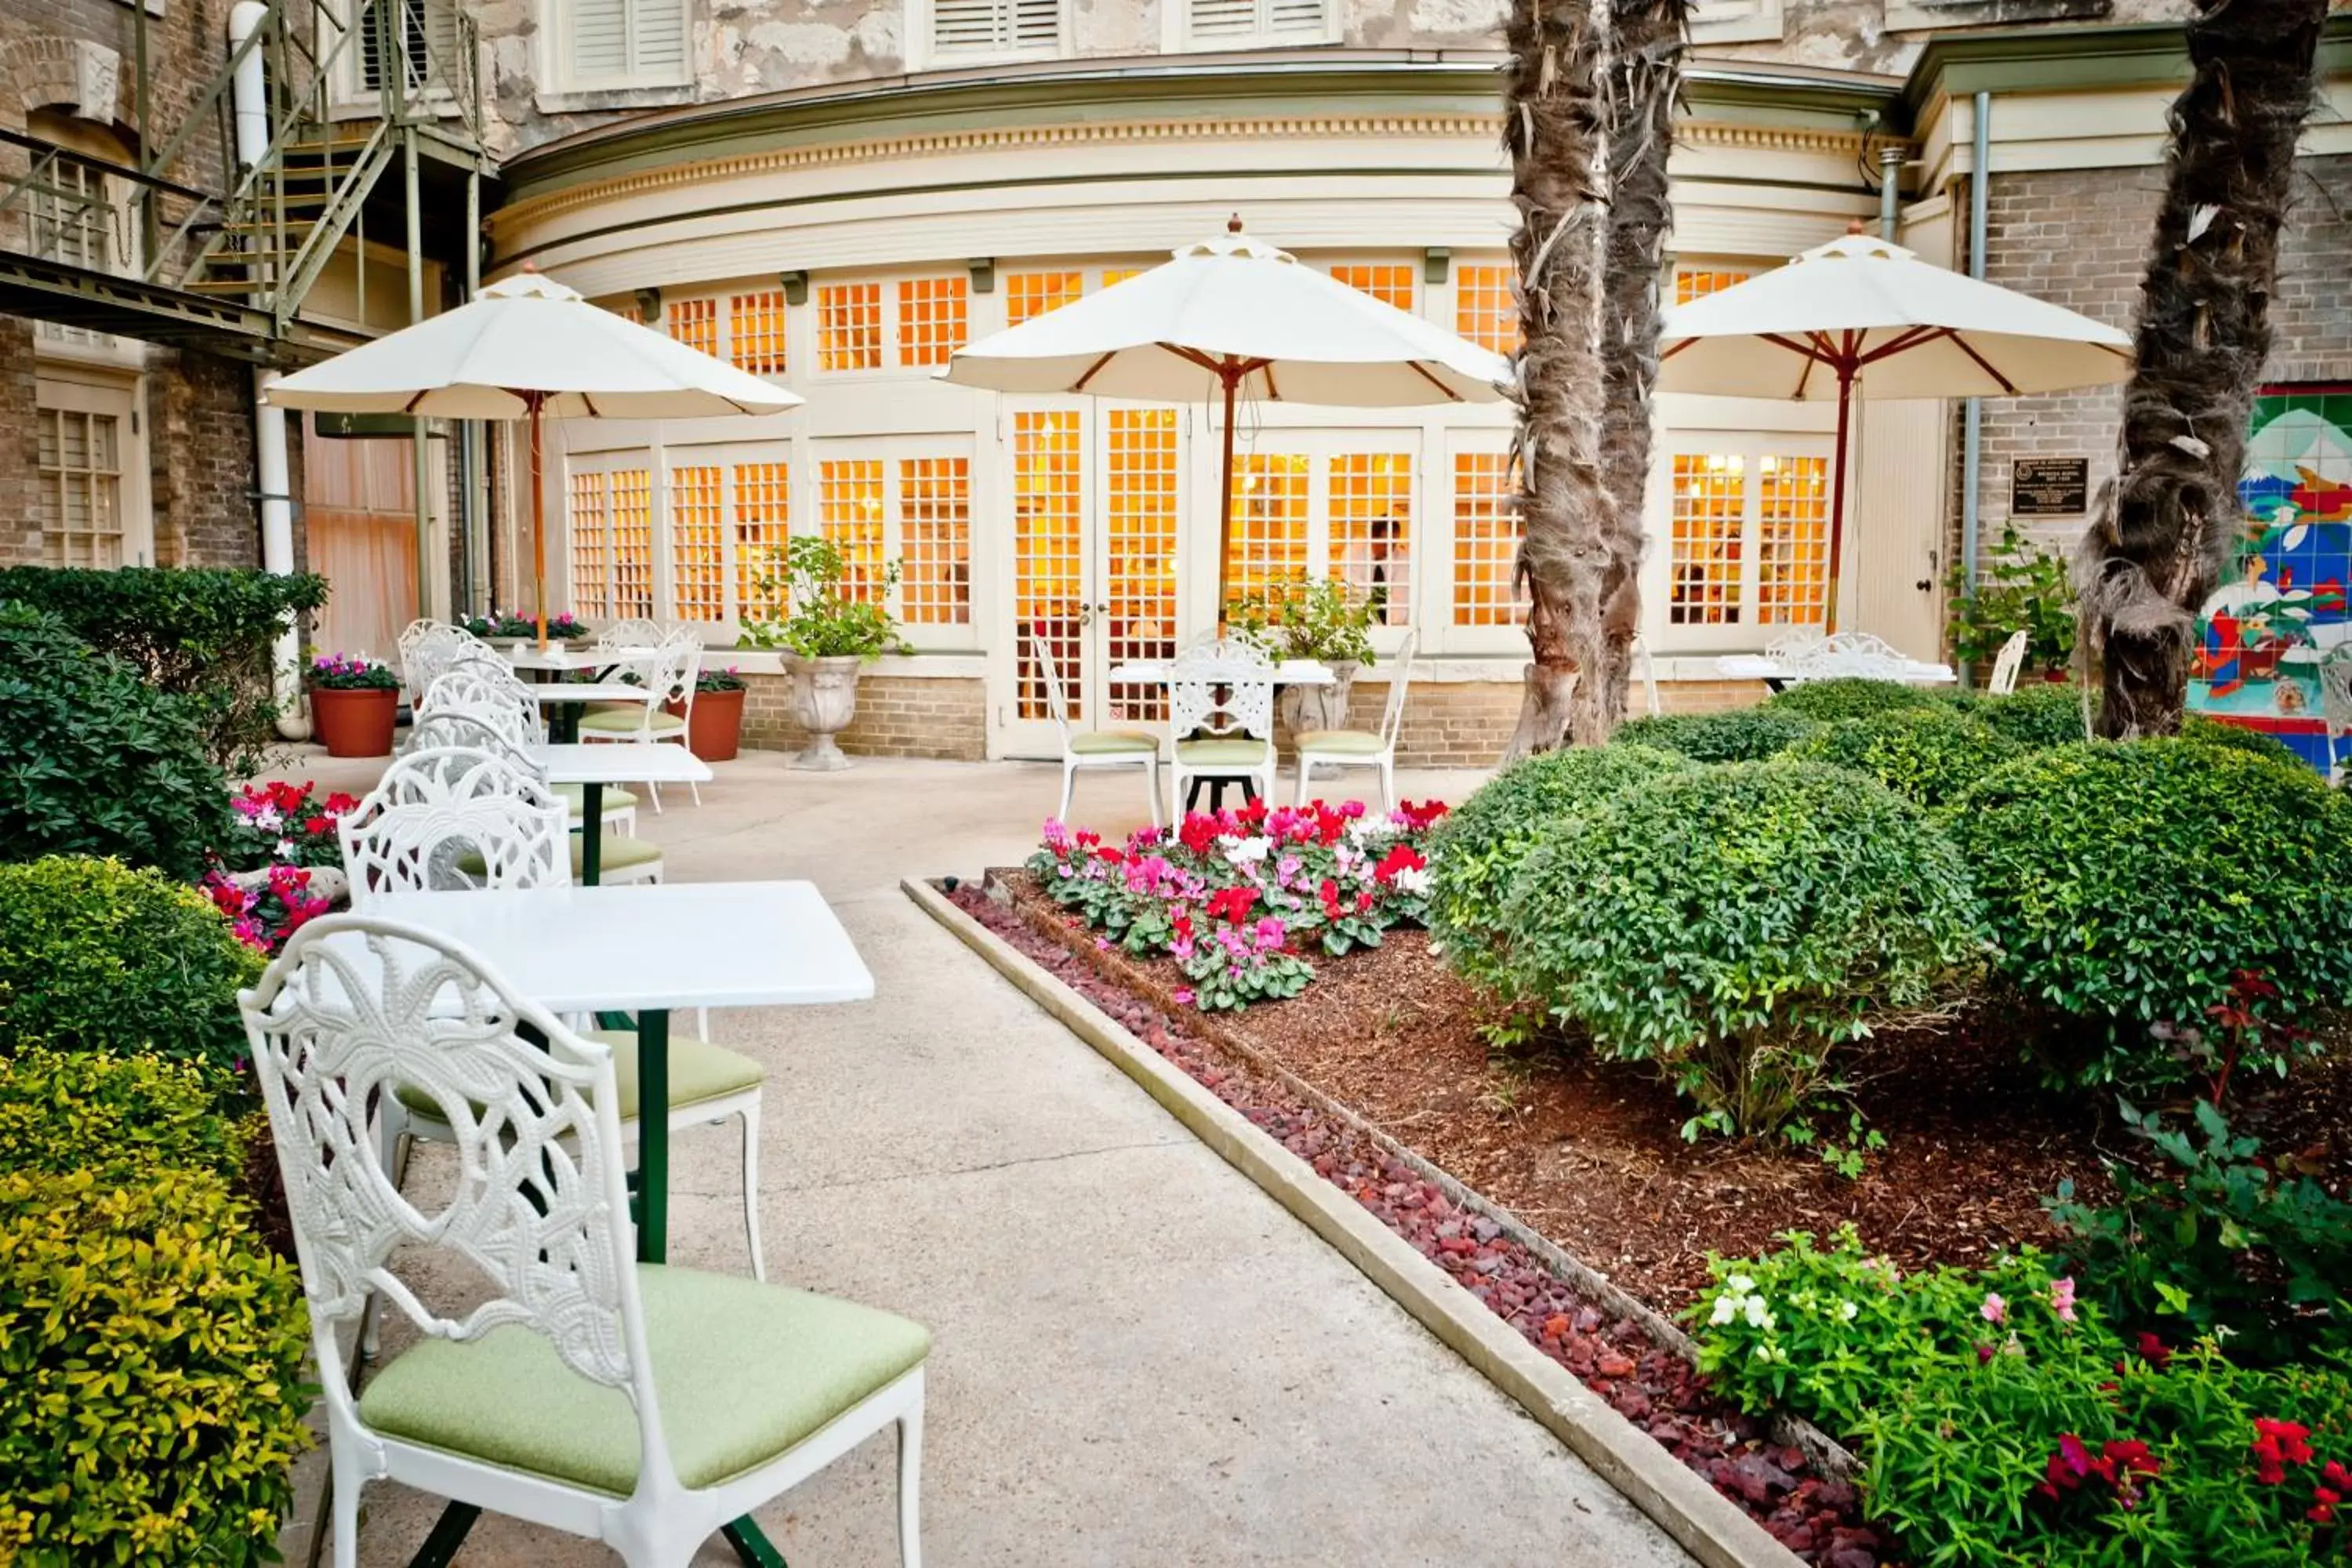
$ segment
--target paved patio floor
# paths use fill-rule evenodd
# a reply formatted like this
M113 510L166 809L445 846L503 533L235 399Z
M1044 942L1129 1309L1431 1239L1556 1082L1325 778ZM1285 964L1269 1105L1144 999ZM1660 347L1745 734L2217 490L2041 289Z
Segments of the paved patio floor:
M766 752L724 766L698 809L679 793L639 828L664 847L671 879L811 878L835 904L877 979L878 999L862 1005L715 1015L711 1033L769 1065L761 1175L770 1276L905 1312L933 1329L924 1473L924 1551L934 1568L1117 1564L1515 1564L1639 1568L1688 1562L1668 1539L1320 1241L909 903L896 887L904 875L968 874L1021 858L1055 799L1059 773L1047 766L866 761L844 774L801 774ZM896 1563L893 1444L886 1434L760 1516L795 1568ZM733 1134L716 1129L674 1143L672 1260L721 1270L744 1269ZM602 1545L485 1518L457 1560L467 1568L557 1568L616 1561ZM437 1511L435 1500L383 1484L370 1489L360 1561L373 1568L406 1563ZM1137 780L1082 780L1075 819L1120 832L1142 819ZM1405 794L1460 798L1479 774L1408 774ZM317 760L289 771L344 787L365 784L374 769ZM426 1146L411 1178L423 1194L441 1184L447 1152ZM697 1568L735 1562L714 1539Z

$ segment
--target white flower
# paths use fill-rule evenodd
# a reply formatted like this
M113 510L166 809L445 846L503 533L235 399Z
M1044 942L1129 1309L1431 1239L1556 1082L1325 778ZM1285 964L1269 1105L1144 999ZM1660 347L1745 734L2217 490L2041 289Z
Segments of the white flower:
M1746 1320L1750 1326L1761 1330L1769 1331L1775 1327L1777 1321L1761 1296L1752 1296L1746 1299L1744 1305Z
M289 837L283 837L278 840L275 850L278 857L290 860L295 858L297 851L295 841Z
M1262 837L1248 838L1229 837L1223 840L1225 857L1230 863L1237 867L1245 867L1264 860L1271 851L1271 837Z
M1738 1301L1730 1294L1723 1294L1716 1299L1709 1321L1713 1326L1722 1326L1729 1324L1738 1313Z
M1395 887L1403 891L1417 896L1427 896L1431 888L1431 879L1426 868L1409 868L1397 870L1392 879Z
M251 819L256 829L265 832L274 831L281 826L283 819L278 810L273 805L263 805Z
M1347 836L1352 842L1360 847L1383 839L1393 837L1402 830L1401 825L1388 819L1365 816L1350 821L1346 829Z
M1734 1274L1726 1280L1727 1288L1736 1295L1744 1296L1753 1291L1755 1283L1751 1278L1743 1274Z
M1858 1315L1859 1310L1857 1303L1850 1300L1842 1300L1839 1310L1839 1319L1841 1322L1853 1322Z

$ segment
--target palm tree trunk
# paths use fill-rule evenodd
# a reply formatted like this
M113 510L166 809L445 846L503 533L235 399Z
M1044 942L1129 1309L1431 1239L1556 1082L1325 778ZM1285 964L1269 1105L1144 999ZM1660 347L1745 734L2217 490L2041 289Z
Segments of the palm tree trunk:
M1601 471L1602 296L1609 224L1609 144L1604 101L1608 73L1611 0L1514 0L1506 24L1505 143L1514 161L1513 197L1522 221L1511 242L1524 342L1516 363L1522 542L1517 573L1530 593L1529 652L1522 712L1505 760L1548 749L1569 738L1606 737L1597 674L1606 664L1603 608L1612 583L1609 568L1614 505Z
M1672 224L1668 169L1690 0L1614 0L1612 13L1610 166L1612 183L1602 329L1603 384L1602 466L1612 499L1601 626L1606 653L1596 684L1601 732L1577 740L1605 741L1625 714L1633 642L1640 626L1640 568L1651 458L1652 395L1658 372L1659 290L1663 245Z
M2327 0L2200 0L2186 32L2194 77L2172 107L2168 182L2142 290L2136 331L2137 372L2126 389L2119 478L2108 489L2074 565L2084 648L2104 667L2099 732L2113 739L2176 733L2181 722L2197 610L2213 586L2225 554L2244 525L2237 491L2245 433L2272 337L2266 311L2277 275L2278 237L2293 178L2294 142L2315 97L2314 65Z

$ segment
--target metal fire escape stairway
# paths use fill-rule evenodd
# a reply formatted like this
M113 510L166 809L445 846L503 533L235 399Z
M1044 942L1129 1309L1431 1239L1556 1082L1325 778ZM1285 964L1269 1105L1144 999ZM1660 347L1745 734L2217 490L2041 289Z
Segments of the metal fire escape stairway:
M346 236L367 226L364 215L396 165L404 171L404 223L394 225L412 248L424 227L415 168L433 165L478 180L494 167L482 148L478 34L456 0L267 0L266 13L168 133L143 122L148 98L145 7L132 5L137 43L140 165L107 163L13 132L0 136L29 166L0 194L0 312L286 367L310 363L363 341L350 330L304 318L302 305ZM247 168L236 156L234 81L258 57L272 133L266 151ZM207 190L175 178L208 130L217 136L222 189ZM88 243L58 243L61 235L121 235L96 258ZM102 191L129 193L120 211Z

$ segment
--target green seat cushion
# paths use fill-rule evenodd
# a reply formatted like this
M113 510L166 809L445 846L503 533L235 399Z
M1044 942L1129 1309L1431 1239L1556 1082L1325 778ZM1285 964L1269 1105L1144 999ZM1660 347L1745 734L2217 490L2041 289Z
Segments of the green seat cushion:
M654 863L662 859L659 846L641 838L606 834L601 836L600 870L606 872ZM468 876L479 877L486 873L486 863L479 854L469 853L460 856L456 863L457 869ZM583 843L576 832L570 839L571 869L575 881L583 874Z
M690 1489L712 1488L776 1458L922 1363L931 1343L928 1330L895 1314L815 1294L722 1275L644 1264L637 1270L661 1424L680 1480ZM564 1367L551 1342L529 1327L508 1323L472 1342L424 1339L380 1370L360 1400L360 1415L376 1432L447 1453L619 1497L634 1490L641 1456L636 1418L625 1391L594 1384Z
M1114 730L1080 732L1070 737L1069 749L1074 755L1086 755L1157 753L1160 742L1154 735L1140 731Z
M628 790L607 784L602 794L602 811L607 814L635 807L638 804L637 797ZM578 784L560 784L553 787L556 793L566 804L572 816L578 817L583 811L584 796L583 786Z
M764 1068L751 1058L697 1037L674 1036L668 1044L669 1106L674 1110L747 1091L763 1083ZM618 1114L624 1121L636 1119L640 1110L637 1036L630 1030L596 1030L583 1037L612 1049L619 1102ZM436 1121L446 1121L432 1097L417 1086L402 1084L395 1092L403 1106L417 1116Z
M1350 730L1318 730L1301 732L1296 739L1297 749L1331 755L1371 756L1379 754L1386 749L1381 737L1375 733Z
M579 728L583 734L593 733L633 735L640 733L645 722L644 708L635 704L625 704L608 709L592 710L583 715ZM651 722L642 731L656 736L674 734L685 729L686 720L656 709L651 716Z
M1255 766L1263 764L1268 758L1269 743L1263 740L1242 738L1182 741L1175 745L1175 756L1189 767L1214 765Z

